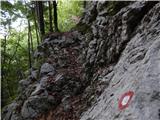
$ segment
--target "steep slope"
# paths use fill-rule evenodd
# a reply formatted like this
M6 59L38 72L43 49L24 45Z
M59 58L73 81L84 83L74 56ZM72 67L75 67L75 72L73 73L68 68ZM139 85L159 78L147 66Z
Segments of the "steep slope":
M4 108L2 112L2 119L5 120L86 120L160 120L160 65L160 2L119 2L97 1L91 1L86 3L86 8L83 16L80 22L73 31L62 33L57 33L49 34L45 37L43 42L37 49L35 53L35 60L34 65L28 78L20 81L19 96L9 105Z
M28 120L39 119L43 118L43 114L47 114L50 110L59 109L59 111L54 112L56 118L56 113L57 114L63 114L63 110L72 120L77 118L74 114L69 115L69 113L72 109L68 102L70 100L79 102L77 100L83 86L81 79L81 72L82 66L78 57L81 52L80 50L82 46L81 47L81 42L79 38L79 33L75 31L75 32L56 33L50 34L45 38L42 44L38 46L37 50L34 55L35 59L35 62L31 71L31 75L26 79L19 81L20 86L19 91L20 91L19 95L13 103L5 107L2 114L4 120ZM77 96L76 100L73 96ZM53 117L52 117L52 119L57 119Z
M94 38L90 43L95 43L95 49L99 46L94 55L93 53L89 60L93 59L94 65L99 65L100 61L106 62L105 64L111 63L115 63L110 71L105 71L109 68L105 66L96 81L103 81L108 83L108 85L105 89L101 96L97 99L97 103L94 105L82 115L81 120L160 120L160 2L154 6L155 3L137 2L123 9L114 16L105 18L100 14L96 19L96 24L93 26ZM115 57L120 56L120 59ZM89 48L87 52L91 51ZM105 22L108 22L105 26ZM91 62L88 63L92 64Z

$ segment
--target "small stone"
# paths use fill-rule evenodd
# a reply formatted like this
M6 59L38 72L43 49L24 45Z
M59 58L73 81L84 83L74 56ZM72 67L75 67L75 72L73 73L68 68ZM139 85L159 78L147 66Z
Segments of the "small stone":
M65 84L65 79L63 75L59 74L56 76L56 77L55 81L56 85L60 86L64 86L62 85Z
M96 44L97 44L97 40L95 39L93 40L89 43L89 48L95 48Z
M54 76L55 74L55 72L50 72L46 75L50 76Z
M37 83L36 88L31 94L31 96L38 95L42 93L43 91L44 93L44 87L43 89L39 83L38 85Z
M69 95L65 96L62 100L62 102L63 110L67 112L67 111L71 110L71 106L69 100L70 96Z
M29 86L30 82L28 79L24 79L19 81L19 86L18 91L20 92L26 89L27 86Z
M33 118L37 115L36 111L32 108L34 106L30 106L30 104L29 103L33 101L27 101L29 100L25 101L25 102L22 108L21 113L23 118Z
M31 75L33 79L37 79L38 71L39 70L35 70L31 72Z
M56 72L54 67L51 65L53 64L45 63L41 66L40 75L42 76L49 73L50 72L56 73L54 72Z
M43 87L46 87L48 84L48 78L49 77L45 76L43 77L42 77L40 81L40 85Z

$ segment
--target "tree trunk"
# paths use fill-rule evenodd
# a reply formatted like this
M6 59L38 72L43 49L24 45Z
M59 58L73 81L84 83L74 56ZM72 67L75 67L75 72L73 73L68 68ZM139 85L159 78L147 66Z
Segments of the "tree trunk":
M83 7L85 10L87 2L87 1L84 1Z
M45 33L44 23L43 10L43 5L42 1L36 1L36 8L38 15L38 20L41 37L41 41L42 39L42 38Z
M58 23L57 19L58 21L57 16L57 4L55 0L53 2L54 14L54 23L55 31L58 32L59 31L58 28Z
M38 29L36 19L34 16L34 22L36 35L37 41L37 45L39 45L40 44L39 40Z
M35 9L32 10L32 13L34 21L35 29L37 41L37 45L39 45L40 41L39 43L39 37L38 32L39 34L38 29L36 19L36 17L38 21L38 16L37 18L38 15L36 11L36 6L36 2L33 1L33 3L35 7L34 6Z
M29 27L30 23L28 19L28 55L29 59L28 57L29 61L28 60L29 64L29 70L32 66L31 61L32 63L31 56L31 51L30 53L31 49L30 36L30 31Z
M49 7L49 21L50 27L49 31L52 32L53 32L53 28L52 19L52 8L51 3L52 2L48 1Z
M7 42L6 37L5 35L4 40L4 46L3 50L4 48L3 53L3 59L2 64L3 62L2 69L2 78L4 75L3 74L4 70L4 66L6 62L6 43L7 45L6 40Z
M28 27L29 31L30 43L32 54L32 56L34 51L33 50L33 41L32 37L31 28L30 21L28 21Z

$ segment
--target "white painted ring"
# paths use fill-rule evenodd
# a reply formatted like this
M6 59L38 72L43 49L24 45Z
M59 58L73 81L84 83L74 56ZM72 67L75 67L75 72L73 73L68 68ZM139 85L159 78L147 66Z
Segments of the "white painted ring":
M128 95L124 97L121 104L124 106L127 104L130 99L130 96Z

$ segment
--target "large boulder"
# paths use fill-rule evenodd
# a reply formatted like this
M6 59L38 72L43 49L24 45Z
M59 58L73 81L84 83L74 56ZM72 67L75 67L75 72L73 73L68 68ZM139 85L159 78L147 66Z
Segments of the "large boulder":
M50 108L57 104L54 97L52 96L31 96L33 97L29 97L28 100L26 100L22 107L21 114L24 119L29 119L27 118L33 119L39 115L40 113L45 112Z

